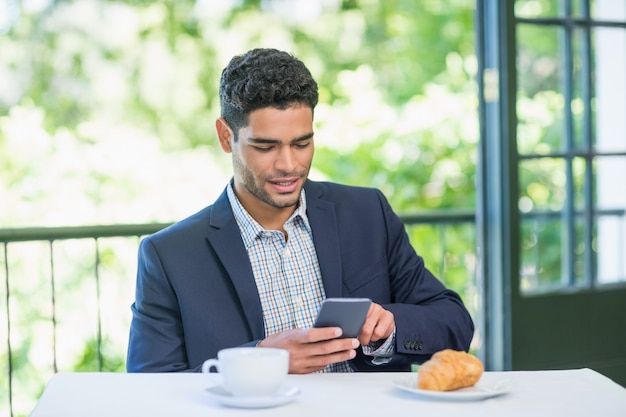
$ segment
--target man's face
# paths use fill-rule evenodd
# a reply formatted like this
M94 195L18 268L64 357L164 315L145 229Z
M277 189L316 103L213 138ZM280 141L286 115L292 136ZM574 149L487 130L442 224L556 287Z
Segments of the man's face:
M249 125L238 130L238 141L231 141L234 174L235 190L244 207L253 215L260 210L264 212L272 208L293 210L297 204L301 191L309 172L314 152L312 109L306 106L297 106L282 110L270 107L253 111L249 116Z

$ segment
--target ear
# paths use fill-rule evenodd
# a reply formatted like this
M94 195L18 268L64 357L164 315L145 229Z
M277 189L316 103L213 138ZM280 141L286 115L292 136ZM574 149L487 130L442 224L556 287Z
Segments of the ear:
M219 142L221 147L224 152L228 153L232 152L232 147L230 142L234 140L234 135L232 130L224 118L221 117L216 120L216 128Z

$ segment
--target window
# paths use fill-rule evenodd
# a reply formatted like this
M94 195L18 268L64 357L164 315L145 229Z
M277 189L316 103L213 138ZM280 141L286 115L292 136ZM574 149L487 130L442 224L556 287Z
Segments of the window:
M626 336L619 331L626 323L622 310L626 297L626 127L626 2L610 0L477 0L477 26L481 127L478 222L479 268L484 300L485 364L490 370L561 369L575 367L589 367L626 384Z
M524 294L587 287L626 281L626 126L624 111L626 104L626 2L610 0L582 1L538 1L524 0L515 2L517 89L516 93L517 137L520 226L520 291Z

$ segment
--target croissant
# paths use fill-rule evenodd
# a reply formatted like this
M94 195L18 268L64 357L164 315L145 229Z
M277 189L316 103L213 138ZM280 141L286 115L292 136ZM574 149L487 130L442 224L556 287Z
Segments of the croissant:
M426 390L441 391L449 391L474 385L481 377L484 369L481 361L476 357L463 351L457 351L450 349L445 349L434 354L431 359L423 363L418 370L418 388Z

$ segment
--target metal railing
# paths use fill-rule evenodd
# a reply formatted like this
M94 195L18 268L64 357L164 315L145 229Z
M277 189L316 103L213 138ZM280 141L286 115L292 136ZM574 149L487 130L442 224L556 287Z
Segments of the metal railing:
M0 312L0 334L4 340L4 347L0 349L0 374L0 398L8 398L0 402L0 415L15 417L28 415L34 406L45 384L53 374L62 371L123 371L125 358L124 342L128 334L125 328L130 319L130 305L134 288L136 252L140 238L166 227L168 223L71 227L56 227L0 229L0 239L4 284L0 292L3 306ZM459 232L464 236L466 258L475 256L475 214L469 211L436 211L438 212L401 215L412 241L429 240L423 250L437 252L439 274L454 267L450 257L449 241L458 241ZM111 295L121 286L126 288L118 299ZM73 351L73 359L65 359L65 351ZM68 339L77 339L74 345L68 344ZM467 264L459 267L467 270ZM469 280L474 278L471 270Z

